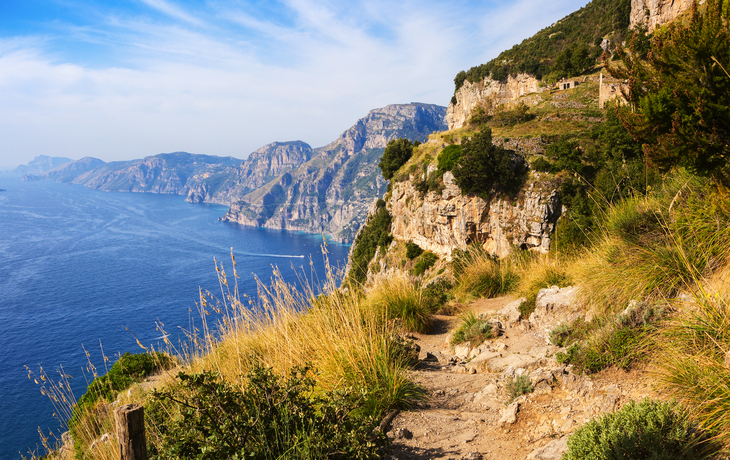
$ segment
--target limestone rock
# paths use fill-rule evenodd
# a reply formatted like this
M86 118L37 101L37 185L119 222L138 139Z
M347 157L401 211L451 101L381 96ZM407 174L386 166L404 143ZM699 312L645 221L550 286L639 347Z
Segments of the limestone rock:
M498 423L500 427L504 427L508 425L514 424L517 420L517 414L519 410L520 404L519 402L513 402L507 407L501 411L501 417Z
M454 249L466 250L471 242L480 242L486 251L499 256L506 256L516 247L547 252L550 246L551 234L561 210L556 184L551 181L542 180L539 173L532 175L517 199L505 201L496 197L488 202L477 196L462 194L450 171L443 175L444 188L441 194L431 191L422 196L416 189L411 179L393 184L388 207L393 218L391 232L397 240L414 242L424 249L431 251L440 256L450 256Z
M558 288L556 285L548 289L542 289L538 292L535 310L530 316L529 320L531 325L539 329L546 334L556 326L561 323L573 322L579 315L575 304L578 288L574 287Z
M568 436L564 436L560 438L552 441L543 447L535 450L527 456L527 460L560 460L568 447L567 444Z
M692 4L692 0L631 0L630 27L641 25L645 26L649 32L653 32L655 28L676 19L679 15L690 8Z
M449 130L457 129L466 125L471 115L472 110L485 100L490 99L496 105L500 105L515 102L523 96L533 93L540 93L547 89L539 86L539 80L527 74L519 74L515 76L509 76L505 82L495 81L488 77L479 82L473 83L465 81L460 89L455 93L456 104L451 103L447 109L446 119Z
M522 316L519 309L522 304L527 301L524 297L508 304L498 311L498 315L505 319L508 327L512 327L522 319Z

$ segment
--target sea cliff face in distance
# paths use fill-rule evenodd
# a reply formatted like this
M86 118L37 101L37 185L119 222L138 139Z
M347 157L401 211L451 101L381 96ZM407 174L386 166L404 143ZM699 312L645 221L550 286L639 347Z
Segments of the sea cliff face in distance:
M99 159L87 157L80 160L39 158L30 163L45 165L41 167L22 167L15 171L25 174L24 180L53 180L78 184L105 191L143 192L184 195L189 202L222 204L230 207L222 220L253 226L328 234L338 241L350 242L365 219L369 205L384 193L387 185L377 164L388 141L402 137L423 142L432 132L446 130L446 108L432 104L413 103L391 105L373 110L332 142L323 147L313 148L303 141L275 142L262 147L249 155L246 160L180 152L161 154L137 160L105 163Z

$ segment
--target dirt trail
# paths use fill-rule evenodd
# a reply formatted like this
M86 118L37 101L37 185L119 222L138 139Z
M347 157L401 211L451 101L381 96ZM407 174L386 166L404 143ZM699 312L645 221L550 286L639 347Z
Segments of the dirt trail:
M558 348L548 343L544 333L524 319L510 324L503 320L504 335L471 352L472 358L464 357L465 349L453 349L447 342L449 331L458 324L458 317L436 316L434 330L429 334L414 334L413 338L420 347L420 360L413 373L414 380L428 390L430 400L413 410L401 412L393 421L388 434L392 441L391 460L440 458L449 459L560 459L565 448L568 434L593 417L614 410L629 401L655 395L644 371L607 370L591 376L578 375L556 362L554 355ZM504 385L515 376L527 373L535 386L535 392L516 398L511 405ZM508 297L487 300L482 298L469 307L476 313L495 318L501 309L516 299Z

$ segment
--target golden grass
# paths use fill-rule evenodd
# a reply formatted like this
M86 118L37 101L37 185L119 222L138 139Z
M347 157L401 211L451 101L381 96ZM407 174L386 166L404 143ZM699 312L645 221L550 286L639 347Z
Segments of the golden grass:
M396 324L387 318L388 309L375 308L353 289L341 290L336 286L341 275L327 264L326 280L319 289L303 280L301 290L284 281L279 270L275 268L270 285L258 280L258 297L254 300L238 293L235 258L233 260L233 275L230 280L222 265L216 264L222 293L220 299L201 291L199 307L203 327L196 331L189 331L190 345L184 349L174 351L183 364L156 377L157 385L172 385L178 371L193 372L212 369L229 382L243 386L245 374L257 364L268 366L283 376L293 367L307 364L316 369L317 387L323 391L341 389L367 392L366 412L376 417L392 408L403 408L424 397L423 391L410 381L406 371L408 357L399 353ZM118 403L102 402L97 415L84 418L81 431L83 439L76 440L87 452L88 458L110 460L118 456L112 409L123 403L146 403L152 383L136 385L120 394ZM54 381L42 370L40 376L28 375L46 384L43 391L54 403L59 419L70 420L75 402L67 376L61 372L60 380ZM221 322L214 327L207 323L207 317L214 312L220 314ZM60 455L62 450L47 436L46 447ZM154 440L158 435L156 427L150 425L148 419L148 438ZM109 433L108 441L103 443L98 440L103 433ZM92 365L91 376L98 375ZM40 458L32 453L30 458Z

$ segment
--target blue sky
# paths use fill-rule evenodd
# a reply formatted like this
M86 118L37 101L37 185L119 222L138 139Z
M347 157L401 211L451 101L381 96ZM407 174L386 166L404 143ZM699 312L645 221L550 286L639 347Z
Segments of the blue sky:
M488 61L501 52L584 5L586 0L520 0L512 2L429 0L412 1L244 0L0 0L0 165L12 166L30 161L39 154L77 158L90 155L106 161L132 159L164 152L179 151L243 158L258 147L274 141L302 140L316 147L329 143L371 109L394 103L423 102L447 105L453 91L453 78L457 72Z

